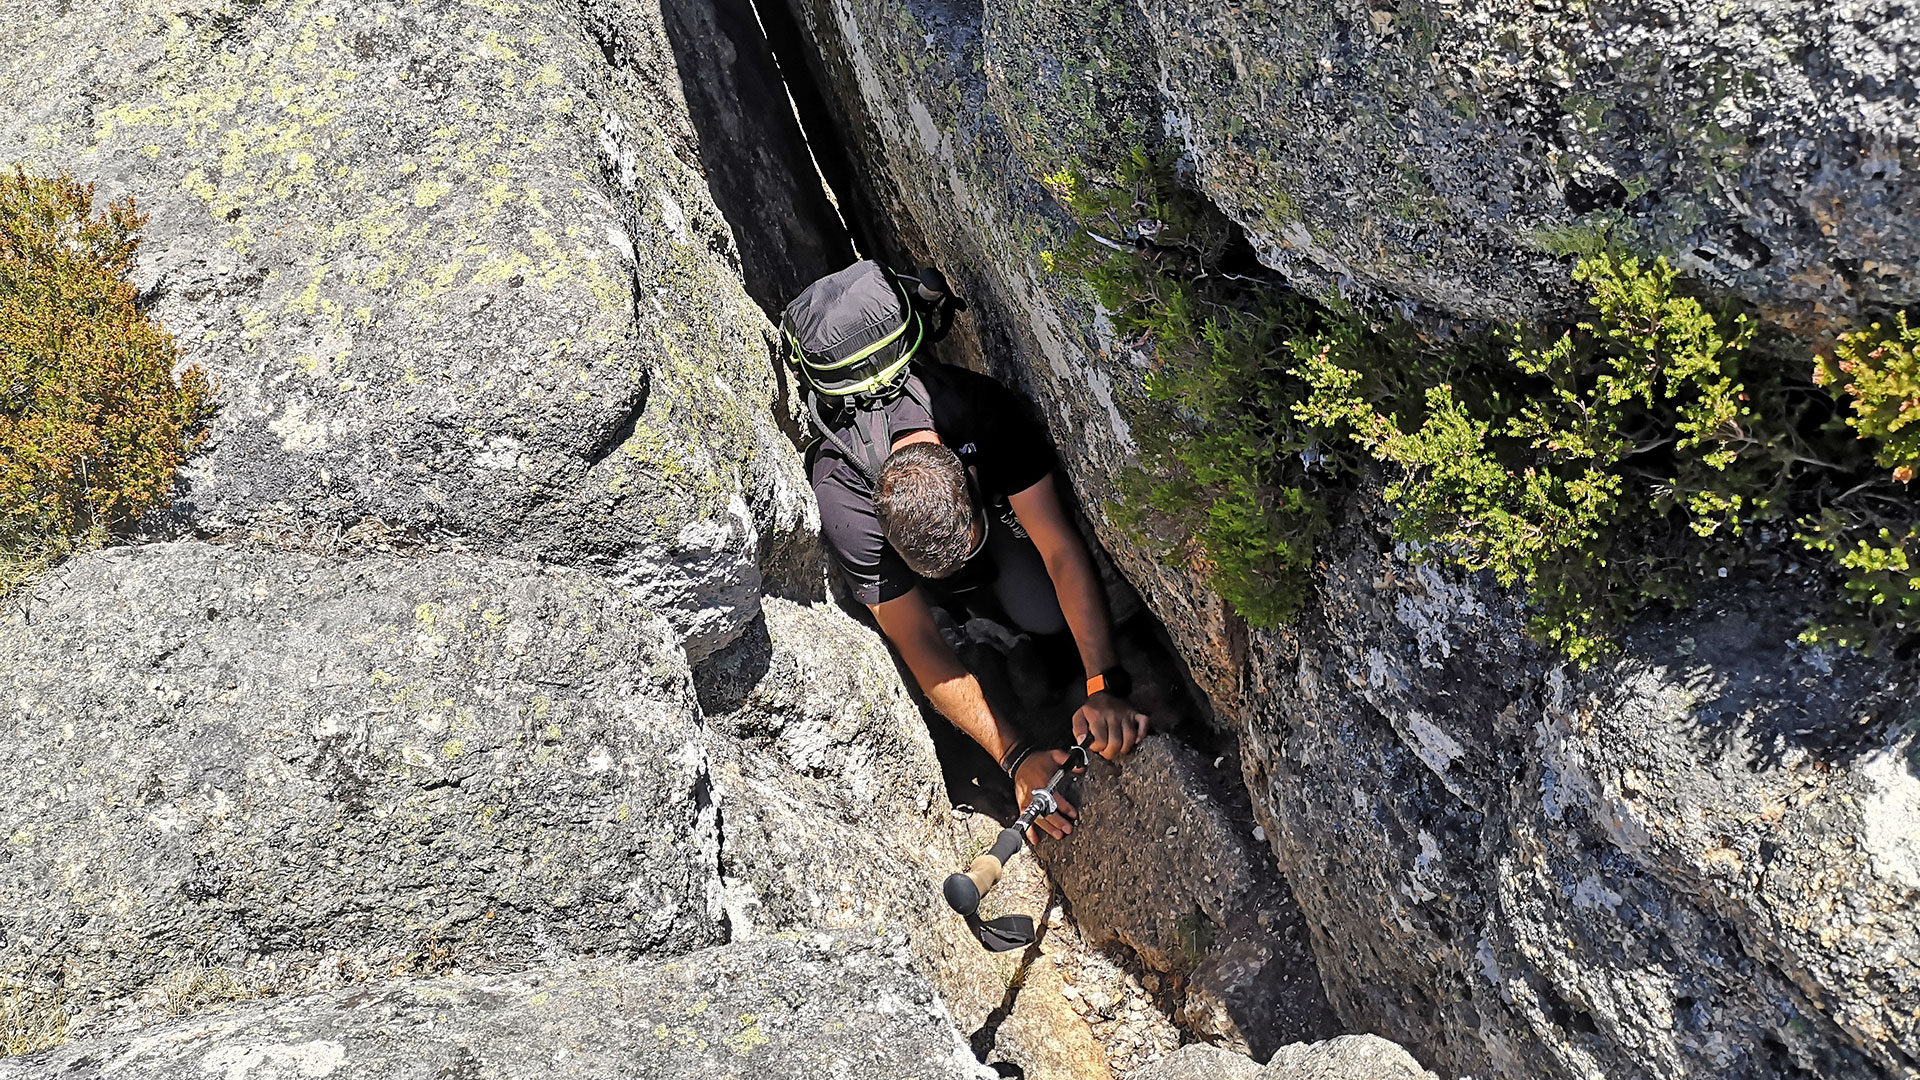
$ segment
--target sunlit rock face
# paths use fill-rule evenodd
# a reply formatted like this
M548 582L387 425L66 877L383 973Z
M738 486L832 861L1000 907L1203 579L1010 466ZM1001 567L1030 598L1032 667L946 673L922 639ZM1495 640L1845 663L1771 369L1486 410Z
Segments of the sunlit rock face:
M1021 385L1039 402L1097 532L1164 622L1233 737L1271 850L1313 928L1320 973L1342 1022L1395 1039L1442 1072L1500 1077L1909 1076L1920 1064L1920 980L1912 837L1920 833L1910 679L1891 663L1808 651L1793 644L1797 621L1819 597L1729 589L1682 615L1648 615L1611 659L1582 672L1527 643L1515 601L1483 579L1422 565L1392 542L1375 497L1356 498L1321 551L1315 603L1286 630L1249 631L1184 566L1160 562L1130 544L1108 514L1120 471L1137 460L1129 409L1149 360L1137 343L1119 339L1082 284L1048 266L1073 231L1043 180L1062 166L1097 171L1137 145L1183 151L1203 192L1244 227L1258 257L1302 289L1408 302L1453 318L1548 312L1570 297L1569 256L1603 231L1631 247L1663 253L1710 288L1756 302L1777 318L1816 327L1916 295L1905 203L1913 180L1912 21L1876 10L1803 4L1759 8L1315 7L791 0L876 219L904 252L941 263L974 305L955 354Z
M778 548L808 529L799 463L774 426L771 329L743 286L734 235L701 177L700 137L682 99L675 50L659 10L623 4L233 2L72 4L32 1L1 13L0 160L96 182L99 200L133 197L149 216L137 278L155 316L222 385L211 445L190 473L180 509L197 529L246 535L446 537L523 558L588 566L627 582L678 623L696 653L723 646L757 611L763 545Z
M820 1004L782 1014L787 1031L741 1032L759 999L682 1024L661 1075L697 1075L694 1065L827 1072L840 1056L878 1076L939 1057L926 1075L968 1075L955 1020L976 1028L1005 994L1007 979L938 900L938 880L968 858L985 823L955 819L923 720L881 642L828 599L817 533L766 303L836 260L830 210L789 215L784 251L739 236L745 203L826 204L813 175L780 164L802 145L782 102L686 89L768 82L771 60L743 46L740 5L308 2L28 3L0 9L0 162L96 183L96 203L133 197L148 216L136 281L153 315L221 385L209 448L186 473L163 543L121 543L58 567L0 613L0 969L8 1046L126 1032L248 1000L459 974L483 980L446 993L497 1003L519 992L487 978L581 962L599 971L699 954L702 972L766 987L816 970ZM206 1069L303 1068L331 1058L274 1058L266 1031L336 1007L261 1012ZM349 1038L342 1074L413 1076L438 1044L378 1052ZM465 1015L502 1061L547 1037L487 1005ZM871 942L843 949L797 945L779 935L850 928ZM392 997L390 1016L432 1016L436 982ZM707 182L732 159L761 169L751 184ZM158 1076L200 1071L163 1056L145 1064ZM607 1034L652 1043L657 1020ZM876 1036L900 1045L876 1056L853 1044Z
M138 1036L97 1036L24 1061L0 1059L0 1078L23 1080L55 1074L76 1079L170 1080L180 1076L409 1078L422 1076L636 1078L640 1080L723 1080L741 1075L743 1061L776 1076L836 1076L854 1080L991 1080L997 1073L978 1064L955 1031L937 995L911 963L899 938L842 932L712 947L678 960L606 964L574 963L509 975L394 979L376 985L234 1006L205 1016L169 1021Z

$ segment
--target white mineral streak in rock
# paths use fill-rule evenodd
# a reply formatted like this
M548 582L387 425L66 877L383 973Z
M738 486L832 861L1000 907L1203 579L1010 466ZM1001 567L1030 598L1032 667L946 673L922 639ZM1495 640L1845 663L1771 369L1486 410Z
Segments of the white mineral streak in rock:
M1403 590L1395 600L1395 618L1416 633L1422 667L1437 667L1451 655L1454 631L1470 621L1486 618L1487 612L1470 582L1452 579L1435 566L1413 563L1410 559L1420 551L1417 545L1401 544L1396 547L1396 564L1403 561L1407 564L1404 571L1418 587Z
M907 99L908 113L914 124L922 150L930 154L937 154L940 149L942 138L939 128L925 104L916 97Z
M623 230L616 226L609 226L607 232L607 239L609 244L626 263L633 264L637 262L636 254L632 241Z
M330 1040L315 1040L310 1042L288 1045L223 1046L208 1053L201 1063L201 1074L221 1080L245 1080L265 1076L316 1078L331 1077L346 1061L346 1050L341 1044Z
M1452 763L1466 753L1466 748L1424 713L1410 710L1407 719L1407 729L1414 742L1412 749L1425 765L1444 780Z
M268 423L267 427L272 433L281 437L283 449L292 452L307 452L325 449L328 443L326 426L323 421L309 420L305 402L289 401L281 415Z
M1106 409L1115 440L1123 450L1129 453L1135 452L1136 445L1131 435L1131 428L1115 404L1112 392L1112 381L1103 369L1089 365L1085 369L1086 379L1096 401Z
M1616 909L1622 900L1622 896L1602 883L1597 876L1591 874L1581 879L1570 896L1576 906L1590 910L1604 908L1610 912Z
M665 186L656 186L655 195L660 207L662 221L677 242L684 244L693 243L684 211Z
M520 451L523 446L518 439L508 436L499 436L489 439L486 450L475 458L474 465L481 469L510 470L518 468L521 463Z
M1866 760L1860 773L1873 787L1872 794L1860 801L1863 836L1875 875L1920 891L1920 777L1915 774L1916 744L1909 738L1879 751Z
M1417 903L1422 903L1436 898L1439 894L1429 887L1424 879L1439 860L1441 855L1437 839L1429 832L1422 830L1418 835L1420 850L1415 859L1413 872L1408 875L1407 895Z

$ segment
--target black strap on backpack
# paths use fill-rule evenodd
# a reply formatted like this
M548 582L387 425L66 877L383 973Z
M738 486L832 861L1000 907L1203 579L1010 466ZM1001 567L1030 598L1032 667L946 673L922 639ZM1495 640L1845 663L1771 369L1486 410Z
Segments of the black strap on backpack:
M788 305L780 319L789 362L801 376L815 429L871 484L875 483L892 443L886 405L904 394L932 413L924 386L910 368L921 346L944 335L951 325L954 310L965 307L951 294L938 270L923 270L918 276L900 275L869 259L814 282ZM929 309L937 321L930 335L922 309Z

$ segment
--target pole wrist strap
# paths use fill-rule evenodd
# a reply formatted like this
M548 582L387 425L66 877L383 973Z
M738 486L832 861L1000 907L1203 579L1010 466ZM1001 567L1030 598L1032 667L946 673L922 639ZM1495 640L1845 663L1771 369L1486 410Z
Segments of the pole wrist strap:
M1022 740L999 761L1000 766L1008 777L1012 778L1023 761L1034 752L1034 747Z

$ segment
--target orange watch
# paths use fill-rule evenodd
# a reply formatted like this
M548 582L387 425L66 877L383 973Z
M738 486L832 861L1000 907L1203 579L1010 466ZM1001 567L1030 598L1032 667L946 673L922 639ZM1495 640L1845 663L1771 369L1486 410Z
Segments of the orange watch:
M1122 697L1128 696L1132 689L1130 676L1123 668L1115 667L1105 670L1089 678L1086 683L1087 698L1104 691L1113 693Z

